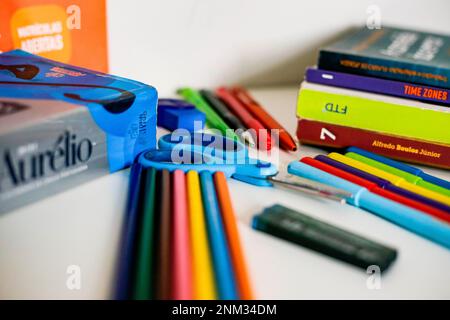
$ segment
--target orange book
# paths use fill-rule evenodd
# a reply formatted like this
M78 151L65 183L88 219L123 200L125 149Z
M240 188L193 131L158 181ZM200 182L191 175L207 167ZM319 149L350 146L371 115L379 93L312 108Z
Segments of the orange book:
M54 60L102 72L108 72L106 21L106 0L1 0L0 11L0 52L8 51L14 49L19 49Z

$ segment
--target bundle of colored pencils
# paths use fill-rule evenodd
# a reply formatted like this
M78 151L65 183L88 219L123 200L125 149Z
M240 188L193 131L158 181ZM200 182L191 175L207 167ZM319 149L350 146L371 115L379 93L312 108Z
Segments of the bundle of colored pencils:
M293 138L283 126L273 117L266 111L264 107L253 98L247 90L241 87L220 87L213 91L204 89L199 91L189 87L185 87L178 90L178 94L206 115L206 122L209 128L213 128L221 131L223 135L233 138L239 139L253 147L264 150L270 150L274 146L278 146L287 151L297 151L297 146ZM271 140L276 137L275 141Z
M143 168L138 162L131 167L129 194L118 268L118 278L116 290L116 299L253 299L252 293L225 175L221 172L214 173L190 171L186 174L180 170L170 172L166 170L159 171L153 168Z

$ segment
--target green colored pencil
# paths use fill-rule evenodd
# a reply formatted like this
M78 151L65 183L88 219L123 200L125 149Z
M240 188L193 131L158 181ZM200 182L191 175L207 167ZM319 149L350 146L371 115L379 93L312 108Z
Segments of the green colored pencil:
M154 285L153 275L154 273L154 248L155 244L154 237L155 201L156 179L156 171L154 168L146 169L145 175L142 209L141 222L139 227L136 260L136 267L133 287L132 298L136 300L144 300L153 299L154 295L153 289Z
M205 114L207 123L211 128L217 129L225 136L236 140L240 140L239 136L235 134L234 130L230 127L227 124L216 112L203 98L200 93L196 90L191 88L185 87L186 88L181 88L176 92L179 94L187 101L191 103L199 110Z

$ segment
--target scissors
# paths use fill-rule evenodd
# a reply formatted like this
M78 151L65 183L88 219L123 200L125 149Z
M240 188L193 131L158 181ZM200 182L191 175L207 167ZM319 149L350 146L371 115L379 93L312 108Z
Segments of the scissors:
M293 175L281 175L274 164L250 157L244 144L236 140L222 136L203 133L187 133L173 133L162 136L158 142L158 149L146 151L140 154L138 158L139 163L145 167L153 167L157 169L166 169L170 171L179 170L186 172L191 170L215 172L222 171L228 177L254 185L267 187L277 185L287 187L291 189L332 199L344 203L346 197L351 197L351 194L343 190L331 187L327 185Z

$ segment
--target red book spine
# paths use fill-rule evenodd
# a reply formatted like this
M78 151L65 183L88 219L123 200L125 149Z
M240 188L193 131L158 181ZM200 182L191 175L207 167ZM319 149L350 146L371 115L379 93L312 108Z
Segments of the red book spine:
M398 160L448 169L450 169L450 145L439 144L422 141L360 129L336 125L305 119L298 119L297 136L300 142L307 144L317 145L335 148L345 148L350 146L354 146L382 155Z

